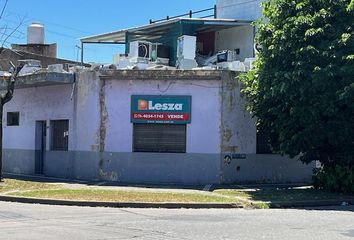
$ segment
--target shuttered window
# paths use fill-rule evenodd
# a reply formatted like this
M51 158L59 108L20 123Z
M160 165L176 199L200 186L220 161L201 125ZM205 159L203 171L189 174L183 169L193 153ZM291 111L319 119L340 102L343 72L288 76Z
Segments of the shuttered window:
M135 123L133 126L133 152L149 152L172 153L186 153L186 125L159 124L139 124Z

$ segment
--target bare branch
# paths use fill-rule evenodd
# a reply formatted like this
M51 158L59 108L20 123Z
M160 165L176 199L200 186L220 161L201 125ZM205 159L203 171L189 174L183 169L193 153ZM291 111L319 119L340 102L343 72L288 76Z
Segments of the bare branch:
M24 18L22 18L16 28L6 37L2 43L1 49L2 48L3 48L4 45L7 40L20 28L20 25L21 27L24 21Z
M4 28L3 34L2 32L0 39L0 42L2 42L4 36L7 31L8 27L7 23ZM0 53L1 55L1 51Z
M20 63L20 65L14 68L14 72L12 74L11 79L10 77L7 81L7 91L4 96L1 96L1 102L3 105L10 101L12 99L13 95L15 82L17 78L19 73L22 69L24 67L24 63ZM14 67L15 66L10 60L10 64Z
M7 5L8 1L9 0L5 0L5 3L3 7L0 15L0 19L1 19L3 15Z

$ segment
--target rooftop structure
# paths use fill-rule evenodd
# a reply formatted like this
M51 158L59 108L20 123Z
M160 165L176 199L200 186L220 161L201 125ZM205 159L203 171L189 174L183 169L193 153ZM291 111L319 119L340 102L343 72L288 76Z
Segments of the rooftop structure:
M180 57L178 52L179 48L178 45L181 37L186 36L184 39L189 41L189 45L186 50L192 52L191 56L189 60L197 60L195 67L202 67L208 65L203 63L210 57L215 59L218 52L225 50L234 52L234 57L231 61L243 61L247 58L253 58L255 54L253 48L255 30L250 21L230 19L213 19L191 18L176 18L146 25L102 34L81 38L82 50L81 61L84 62L84 44L121 44L125 45L125 56L131 56L134 51L140 51L131 48L136 46L138 50L140 45L131 45L135 43L144 42L161 45L165 46L165 58L167 65L175 67ZM149 46L142 46L145 48L149 48ZM195 37L195 40L188 37ZM196 55L195 59L193 56Z

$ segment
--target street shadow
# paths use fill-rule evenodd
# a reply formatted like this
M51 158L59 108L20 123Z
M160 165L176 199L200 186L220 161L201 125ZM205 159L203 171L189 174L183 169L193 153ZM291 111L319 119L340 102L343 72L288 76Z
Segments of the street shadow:
M315 189L311 186L289 185L266 185L239 185L231 187L227 187L223 186L214 188L214 190L221 190L220 193L232 196L237 196L237 195L245 197L254 202L262 202L268 204L270 208L283 208L298 209L318 211L347 211L354 212L354 195L329 192Z

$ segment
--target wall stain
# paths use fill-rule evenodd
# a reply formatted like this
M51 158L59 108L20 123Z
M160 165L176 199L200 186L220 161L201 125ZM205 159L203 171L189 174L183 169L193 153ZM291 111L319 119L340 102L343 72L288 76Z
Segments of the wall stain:
M116 181L118 178L117 173L113 172L107 172L103 171L105 160L103 156L103 154L105 150L105 145L106 135L107 131L106 126L108 118L108 114L106 106L105 89L106 83L105 79L100 81L99 102L100 115L99 130L99 142L98 146L99 150L99 170L98 174L100 179L108 181Z
M106 172L101 169L99 169L99 178L100 180L111 181L118 181L118 175L117 173L112 171L110 172Z
M100 116L99 139L99 150L100 152L104 152L105 148L106 130L106 125L108 118L108 114L105 101L105 87L106 83L105 80L102 80L100 86L99 98L100 110Z

